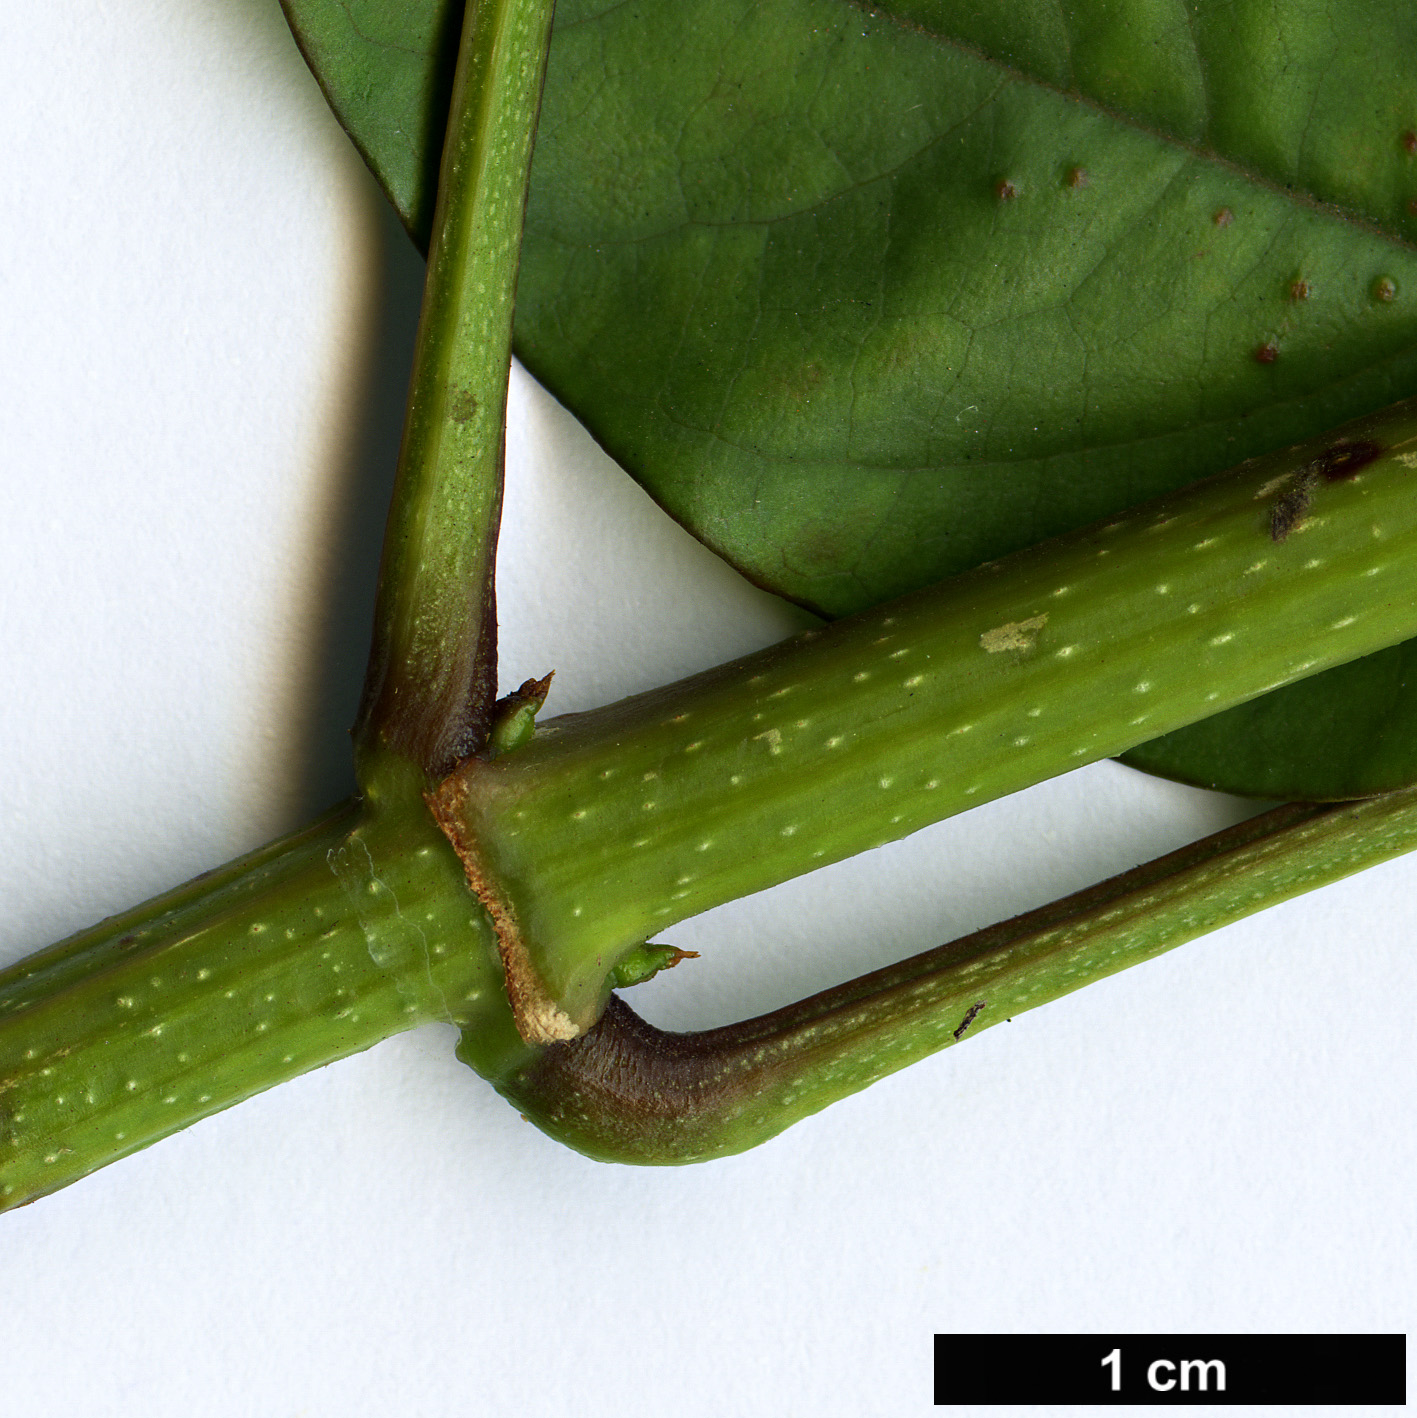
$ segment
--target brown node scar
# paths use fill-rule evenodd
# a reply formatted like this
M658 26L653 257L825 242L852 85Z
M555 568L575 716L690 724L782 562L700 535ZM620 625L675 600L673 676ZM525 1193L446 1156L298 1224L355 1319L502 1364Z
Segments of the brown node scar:
M497 938L507 992L518 1031L528 1043L546 1044L574 1039L582 1030L548 993L530 959L515 908L487 866L477 840L464 824L462 810L468 794L467 772L452 774L424 797L436 821L461 860L470 889L486 909ZM476 761L469 760L465 767L470 771Z

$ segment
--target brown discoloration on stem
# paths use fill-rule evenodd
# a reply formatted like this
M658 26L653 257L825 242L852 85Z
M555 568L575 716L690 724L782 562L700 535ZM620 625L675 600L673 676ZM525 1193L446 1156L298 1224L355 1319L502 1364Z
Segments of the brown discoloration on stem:
M574 1039L581 1030L549 995L530 960L515 909L488 867L478 843L465 825L463 808L468 794L469 771L465 763L464 771L443 781L436 790L423 795L433 817L461 860L469 887L488 912L496 934L508 997L519 1032L529 1044L552 1044Z
M364 762L373 763L381 747L416 765L432 781L486 745L496 693L495 555L503 485L505 404L519 253L533 140L537 124L554 0L487 0L466 7L448 113L409 402L383 553L370 667L354 739Z
M1318 480L1315 474L1306 470L1296 475L1289 489L1277 499L1271 511L1270 530L1272 541L1282 543L1301 525L1311 503L1314 489Z
M495 512L485 530L480 563L486 570L476 612L456 635L456 643L443 643L435 682L430 682L425 664L394 654L390 637L377 634L371 653L360 711L353 731L356 743L376 735L388 749L417 764L430 778L438 779L484 746L491 726L496 698L497 654L497 613L494 575L500 517ZM382 625L389 616L383 603L387 591L381 583L380 606L375 618ZM496 479L501 483L500 459Z
M1287 489L1276 501L1271 511L1270 528L1272 541L1282 543L1303 524L1315 492L1322 482L1332 483L1351 479L1383 454L1384 448L1373 440L1339 440L1325 449L1307 465L1294 474Z
M979 644L988 653L993 654L1011 650L1025 651L1033 649L1039 631L1047 622L1049 616L1046 612L1021 621L1006 623L981 634Z
M957 1043L968 1030L978 1016L986 1006L987 1001L981 1000L970 1007L957 1028L953 1031L952 1036Z
M614 994L599 1021L576 1040L546 1048L537 1058L498 1083L499 1091L547 1132L594 1157L625 1162L677 1165L736 1152L765 1140L812 1111L928 1054L959 1041L987 1004L977 999L954 1030L939 1015L973 971L1064 931L1144 909L1152 891L1283 833L1340 810L1332 805L1288 804L1059 901L754 1019L708 1031L677 1033L656 1029ZM912 1034L910 1049L893 1049L893 1041Z
M1372 440L1340 440L1323 451L1309 466L1308 470L1328 482L1332 482L1350 479L1381 456L1384 451L1383 446Z

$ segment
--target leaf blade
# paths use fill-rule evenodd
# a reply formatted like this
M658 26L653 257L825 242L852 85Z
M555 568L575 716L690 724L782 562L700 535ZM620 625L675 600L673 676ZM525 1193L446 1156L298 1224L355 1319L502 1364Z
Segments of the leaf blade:
M1167 0L980 7L954 0L903 0L869 12L846 0L647 0L634 6L583 0L561 6L533 179L517 319L517 353L672 515L756 582L829 615L846 614L1333 426L1417 390L1417 156L1417 100L1408 81L1417 60L1417 12L1375 0L1343 0L1320 16L1296 4L1204 3L1189 11ZM410 110L410 66L390 66L390 109ZM405 37L435 35L444 4L424 1ZM336 109L377 149L376 129L336 96ZM1271 737L1272 753L1298 763L1304 750ZM292 12L329 10L328 0L286 0ZM1213 772L1213 754L1182 766L1192 778ZM417 207L386 181L415 228Z

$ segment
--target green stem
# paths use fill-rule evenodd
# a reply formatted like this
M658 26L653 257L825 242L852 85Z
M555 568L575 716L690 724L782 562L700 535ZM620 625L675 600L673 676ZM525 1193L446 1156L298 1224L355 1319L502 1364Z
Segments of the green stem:
M615 996L595 1029L493 1079L512 1104L557 1139L601 1160L655 1164L683 1164L746 1150L827 1105L960 1040L1257 911L1417 847L1417 789L1354 804L1285 806L1060 901L752 1021L694 1034L670 1034L649 1026ZM478 1040L468 1034L459 1053L471 1061L477 1058Z
M1267 459L1135 513L661 691L544 726L518 748L468 761L431 796L446 837L423 806L423 766L367 744L365 800L293 838L0 974L0 1206L29 1199L264 1087L430 1018L462 1025L462 1055L547 1126L596 1154L671 1161L739 1148L923 1052L1243 914L1413 845L1413 794L1342 808L1295 808L1259 829L1246 828L1032 918L724 1035L661 1046L617 1004L581 1047L544 1049L536 1028L585 1004L578 1026L594 1024L613 971L654 928L796 873L912 831L930 821L1417 631L1417 500L1410 495L1417 408L1407 404L1347 430L1338 441ZM1275 534L1275 513L1302 484L1306 505Z
M477 1034L497 1057L499 1037L517 1058L525 1057L510 1020L487 916L466 891L458 861L414 797L414 808L347 805L299 834L119 916L0 974L0 1210L25 1203L252 1094L428 1020L452 1021Z
M385 543L370 668L355 738L361 751L381 743L435 776L483 744L489 726L496 685L496 626L493 576L501 496L505 410L514 299L531 156L555 0L473 0L467 5L446 139L406 424ZM375 770L362 754L361 775Z
M959 811L1134 745L1289 682L1417 634L1417 501L1412 492L1417 403L1353 424L1340 436L1255 462L1184 492L706 674L599 711L552 721L514 754L466 763L441 786L434 804L497 925L514 1006L527 1037L542 1043L572 1037L599 1017L609 971L654 932L707 908L907 834ZM1298 481L1305 487L1305 514L1277 538L1273 516Z

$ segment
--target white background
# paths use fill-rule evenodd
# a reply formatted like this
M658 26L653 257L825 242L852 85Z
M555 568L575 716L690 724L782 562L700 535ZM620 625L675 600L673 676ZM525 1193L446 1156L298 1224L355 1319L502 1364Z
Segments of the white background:
M1406 1331L1417 1309L1413 1016L1417 860L1387 865L997 1028L829 1110L751 1154L686 1170L641 1170L593 1164L542 1137L452 1057L452 1031L429 1028L282 1087L0 1221L0 1415L198 1415L905 1415L930 1411L931 1335L937 1331ZM351 788L345 733L357 692L422 269L327 112L271 0L55 0L8 9L0 74L0 766L0 964L292 828ZM680 928L670 937L705 954L633 997L656 1023L693 1028L755 1013L1130 866L1254 810L1102 764ZM551 712L591 706L780 638L799 616L747 586L670 523L519 370L514 373L502 577L504 687L555 667Z

